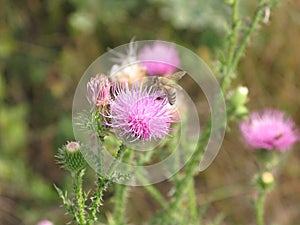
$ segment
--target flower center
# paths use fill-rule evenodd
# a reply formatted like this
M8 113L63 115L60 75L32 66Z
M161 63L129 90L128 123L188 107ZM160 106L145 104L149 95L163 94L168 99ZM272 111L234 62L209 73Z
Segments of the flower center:
M129 126L130 130L132 130L134 134L134 136L139 137L140 137L144 140L148 140L150 137L149 120L147 120L144 116L140 115L136 115L131 118L130 118L129 122Z

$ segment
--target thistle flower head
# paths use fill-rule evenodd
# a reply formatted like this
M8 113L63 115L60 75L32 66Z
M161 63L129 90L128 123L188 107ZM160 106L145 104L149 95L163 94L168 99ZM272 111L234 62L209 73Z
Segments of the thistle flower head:
M137 58L137 45L135 41L131 40L127 51L125 54L111 49L111 53L115 55L117 57L112 59L111 60L116 63L112 67L110 73L110 77L112 81L117 82L132 83L137 80L142 79L146 74L146 70L140 63Z
M110 93L111 83L106 75L102 74L97 74L96 76L91 78L89 82L87 84L87 98L90 103L91 104L99 108L108 105L111 99Z
M176 68L180 65L180 60L179 55L174 46L160 41L156 41L153 45L146 46L142 49L141 50L138 55L138 59L141 61L143 66L146 67L147 73L149 73L149 75L166 75L175 72Z
M264 149L269 150L276 149L279 151L283 151L287 150L291 148L293 144L299 140L299 133L294 123L291 118L287 117L283 112L276 110L269 109L261 112L252 112L248 119L241 123L240 128L243 135L245 141L247 145L256 149Z
M161 139L170 132L170 128L171 124L177 121L175 117L175 111L165 98L160 98L162 93L159 91L152 91L148 88L143 88L141 84L140 88L136 82L131 88L127 84L117 89L115 95L115 99L110 106L110 112L111 122L110 126L114 128L120 136L131 142L138 140L147 141L154 139L154 140Z

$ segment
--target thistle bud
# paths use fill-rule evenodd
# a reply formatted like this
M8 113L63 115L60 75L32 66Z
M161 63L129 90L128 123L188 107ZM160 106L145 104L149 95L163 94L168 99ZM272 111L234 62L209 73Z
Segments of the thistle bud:
M274 175L273 177L272 173L268 172L264 172L261 177L263 183L266 184L270 184L274 183Z
M106 75L102 74L97 74L96 76L91 78L89 82L87 84L87 98L90 103L91 104L99 108L104 107L109 104L111 99L110 90L112 84L111 83Z
M266 191L271 189L274 185L275 184L275 180L273 174L270 172L266 171L266 172L261 173L263 174L258 175L257 180L257 184L261 189Z
M232 105L236 107L242 106L247 102L248 94L248 88L243 86L239 86L238 88L231 93L229 99Z
M62 167L71 172L76 172L84 168L85 166L85 160L80 150L81 145L77 142L69 142L61 148L59 150L57 155L56 156L58 162Z

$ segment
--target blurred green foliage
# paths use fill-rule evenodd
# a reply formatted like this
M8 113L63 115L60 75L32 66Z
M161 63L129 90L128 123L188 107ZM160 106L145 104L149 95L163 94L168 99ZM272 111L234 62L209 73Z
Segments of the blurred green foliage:
M29 169L29 165L26 156L26 146L28 143L28 126L26 122L26 119L28 115L28 104L24 103L21 103L17 105L13 105L5 104L6 94L3 77L1 75L0 80L0 131L1 129L0 141L0 201L2 205L0 211L3 210L2 207L6 207L1 200L1 196L3 195L10 198L24 198L32 201L38 199L42 201L50 201L55 195L48 183L40 176ZM0 220L2 224L8 224L4 216ZM20 209L24 206L15 206Z
M190 1L176 0L151 0L155 2L162 4L162 6L160 9L160 13L163 19L170 20L176 28L183 29L187 29L187 28L200 30L198 29L209 28L218 31L224 31L228 23L228 18L230 18L230 11L227 4L223 1L217 0L212 0L208 1L204 0L195 1L195 0Z
M159 39L176 42L196 52L209 62L214 61L214 55L223 44L229 12L224 0L194 0L190 1L180 0L89 0L85 1L75 0L27 0L23 1L13 0L0 0L0 17L0 224L14 225L19 224L34 224L41 219L48 218L62 225L66 220L63 214L64 210L59 208L60 202L51 184L58 183L62 186L68 186L69 181L55 163L54 155L59 147L67 140L73 139L71 117L72 100L74 91L81 76L90 63L107 50L128 42L134 36L137 40L150 39ZM295 115L299 115L299 101L298 97L299 79L295 77L299 72L299 52L296 47L300 36L298 19L300 6L299 2L295 0L291 3L294 8L291 13L289 5L281 6L274 15L275 25L268 25L267 31L256 41L252 50L247 52L250 59L244 61L240 70L242 77L240 81L248 86L250 91L250 104L253 109L255 104L273 106L282 105ZM249 161L249 154L243 153L235 158L227 156L230 152L236 155L241 148L236 142L237 134L233 132L234 139L225 140L224 147L229 150L222 154L206 174L201 176L201 193L214 188L221 183L231 185L237 180L244 181L248 178L236 173L237 169L245 167L244 162ZM230 204L241 204L240 199L233 199L230 203L221 205L212 204L216 212L224 211L224 215L228 215L227 224L244 224L247 219L249 207L238 207L235 212L229 212ZM136 215L146 215L154 209L147 203L145 195L137 192L134 197L140 201L135 210L129 209ZM283 179L300 177L292 163L287 170L287 175ZM236 196L244 192L237 189L235 193L225 188L220 191L223 199L230 195ZM251 1L243 1L243 13L251 12ZM290 221L298 221L299 217L290 211ZM287 30L288 42L279 34ZM293 190L295 196L292 201L299 200L300 193ZM208 210L209 222L216 214ZM274 57L280 59L278 63L273 62ZM291 190L284 186L285 193ZM295 157L293 163L300 163ZM251 103L251 98L259 100ZM148 212L138 212L143 208ZM300 122L300 118L295 117L296 121Z

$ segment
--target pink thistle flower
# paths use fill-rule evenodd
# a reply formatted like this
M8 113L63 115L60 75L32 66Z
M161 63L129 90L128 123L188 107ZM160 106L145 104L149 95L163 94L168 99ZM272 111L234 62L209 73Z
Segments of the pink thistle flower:
M87 98L90 103L94 106L99 107L103 107L109 104L111 100L110 89L112 85L107 76L103 74L97 74L96 76L91 78L89 82L87 84Z
M179 55L174 46L160 41L156 41L153 45L149 46L145 46L139 53L138 58L146 69L149 75L166 75L175 72L176 68L180 65L180 60Z
M151 88L146 89L141 86L139 88L136 82L130 89L128 84L122 86L116 89L115 96L115 100L111 103L110 108L111 127L115 128L120 136L125 138L131 142L138 140L147 141L153 139L161 139L170 132L171 123L176 122L175 111L171 105L170 105L165 97L164 99L158 98L163 94L159 91L151 91Z
M37 223L39 224L36 225L52 225L54 224L50 221L46 220L43 220Z
M296 143L299 139L299 132L296 128L295 124L290 117L287 117L286 114L280 111L271 109L268 109L261 112L252 112L248 119L241 123L240 128L242 132L245 141L248 146L258 149L264 149L269 150L276 149L281 152L290 149L294 143Z

